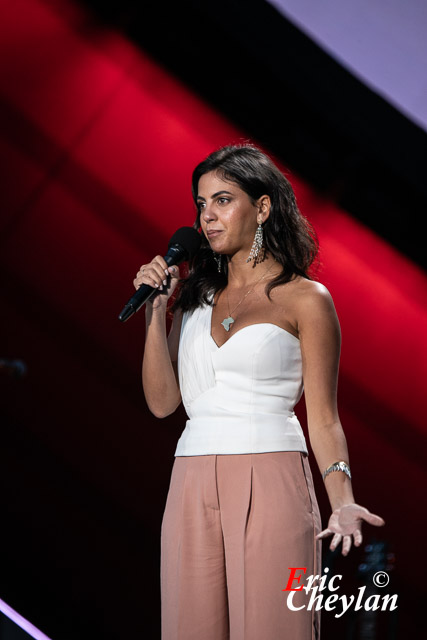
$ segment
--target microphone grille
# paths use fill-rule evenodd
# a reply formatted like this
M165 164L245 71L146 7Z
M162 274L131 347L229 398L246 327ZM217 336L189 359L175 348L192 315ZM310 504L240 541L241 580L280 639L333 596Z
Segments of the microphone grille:
M185 250L188 255L188 259L190 259L199 251L202 239L200 234L192 227L181 227L175 232L169 242L169 247L175 244L179 245Z

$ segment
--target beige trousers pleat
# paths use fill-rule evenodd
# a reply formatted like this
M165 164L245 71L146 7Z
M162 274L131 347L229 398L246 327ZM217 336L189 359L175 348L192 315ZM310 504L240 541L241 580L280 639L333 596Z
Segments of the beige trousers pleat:
M306 567L305 576L321 573L321 541L315 541L315 535L321 531L321 522L308 457L300 452L286 451L254 454L192 456L175 458L161 530L161 572L162 640L318 640L320 636L320 611L301 610L293 611L288 608L286 587L291 567ZM294 606L307 605L309 597L303 592L294 593Z

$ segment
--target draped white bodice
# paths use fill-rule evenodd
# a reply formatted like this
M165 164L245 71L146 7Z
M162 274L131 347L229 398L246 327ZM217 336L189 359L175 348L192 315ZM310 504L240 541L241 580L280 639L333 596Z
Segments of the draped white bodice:
M178 356L178 372L182 400L189 418L177 445L175 456L187 456L217 454L242 454L292 450L307 452L306 443L302 429L293 409L303 393L301 352L299 340L289 332L272 323L259 323L250 325L238 330L219 348L211 336L212 306L206 304L192 311L183 313Z

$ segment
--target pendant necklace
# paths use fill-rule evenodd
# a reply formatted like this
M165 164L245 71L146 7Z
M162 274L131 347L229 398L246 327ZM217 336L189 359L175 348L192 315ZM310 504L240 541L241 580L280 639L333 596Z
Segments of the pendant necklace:
M244 296L233 310L234 311L230 312L230 307L229 303L228 292L227 293L227 301L229 313L229 316L222 321L221 324L228 333L231 327L235 320L232 315L238 307L249 294L253 291L255 287L269 272L273 266L276 261L274 261L268 270L265 272L261 278L259 278L252 287Z

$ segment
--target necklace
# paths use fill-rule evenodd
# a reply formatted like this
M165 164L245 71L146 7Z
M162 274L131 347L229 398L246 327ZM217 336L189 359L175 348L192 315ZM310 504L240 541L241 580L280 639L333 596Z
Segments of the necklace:
M275 261L274 261L268 270L264 273L262 277L257 280L250 290L244 295L232 312L230 310L229 300L227 291L227 301L229 313L228 317L224 319L221 323L225 330L228 332L235 320L232 315L238 307L249 294L253 291L255 287L269 272L273 266Z

